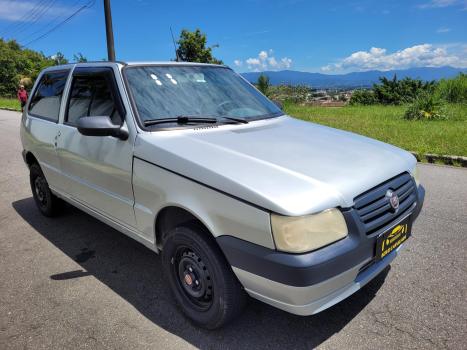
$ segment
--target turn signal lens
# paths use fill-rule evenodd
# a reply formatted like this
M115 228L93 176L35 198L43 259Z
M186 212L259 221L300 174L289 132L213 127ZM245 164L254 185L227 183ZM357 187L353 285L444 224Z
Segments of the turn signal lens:
M416 165L412 172L412 175L416 183L417 187L420 185L419 173L418 166L419 165Z

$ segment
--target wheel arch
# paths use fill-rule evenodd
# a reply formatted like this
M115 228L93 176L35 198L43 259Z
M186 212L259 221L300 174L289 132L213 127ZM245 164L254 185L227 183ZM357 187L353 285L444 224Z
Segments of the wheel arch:
M176 227L186 224L193 223L202 227L213 239L214 236L208 225L197 215L191 211L187 209L180 206L174 205L170 205L161 209L157 214L155 220L155 243L158 249L162 248L167 234Z
M25 154L24 158L27 165L29 167L33 164L38 164L40 166L39 162L32 152L30 151L26 151Z

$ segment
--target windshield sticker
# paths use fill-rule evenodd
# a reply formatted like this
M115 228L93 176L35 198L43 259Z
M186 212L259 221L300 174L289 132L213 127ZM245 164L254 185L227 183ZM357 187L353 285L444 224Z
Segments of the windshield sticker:
M161 86L162 84L161 82L155 74L151 74L150 76L155 82L158 86Z
M177 85L177 81L175 80L171 74L167 73L164 75L175 85Z

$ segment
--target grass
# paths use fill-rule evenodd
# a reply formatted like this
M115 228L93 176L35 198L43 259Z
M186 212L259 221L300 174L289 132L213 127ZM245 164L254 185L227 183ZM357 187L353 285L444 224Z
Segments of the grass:
M348 106L340 108L326 107L301 106L294 104L287 104L283 107L287 113L297 118L333 127L350 131L377 139L400 147L407 150L422 153L430 153L448 155L467 156L467 105L457 104L448 104L446 109L449 120L405 120L403 117L407 106ZM11 98L0 98L0 108L10 108L20 111L20 106L18 100Z
M19 111L22 109L18 100L14 98L1 98L0 96L0 109L3 108L13 109Z
M346 106L341 108L325 107L301 106L294 104L286 104L283 109L289 114L297 118L333 127L350 131L389 143L410 151L448 155L467 156L467 105L457 104L448 104L446 110L449 120L407 120L403 118L407 106Z

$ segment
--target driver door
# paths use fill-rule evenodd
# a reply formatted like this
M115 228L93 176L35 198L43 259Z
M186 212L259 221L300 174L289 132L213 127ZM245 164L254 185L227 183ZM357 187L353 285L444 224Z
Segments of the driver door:
M131 181L132 177L132 156L135 133L131 131L127 140L109 136L84 136L76 129L76 124L79 119L91 116L109 116L114 124L118 124L126 127L125 121L126 113L115 78L114 70L110 67L79 67L74 70L65 110L64 121L60 126L58 141L58 153L61 169L66 183L65 190L71 198L121 224L132 227L136 227L133 207L134 201Z

